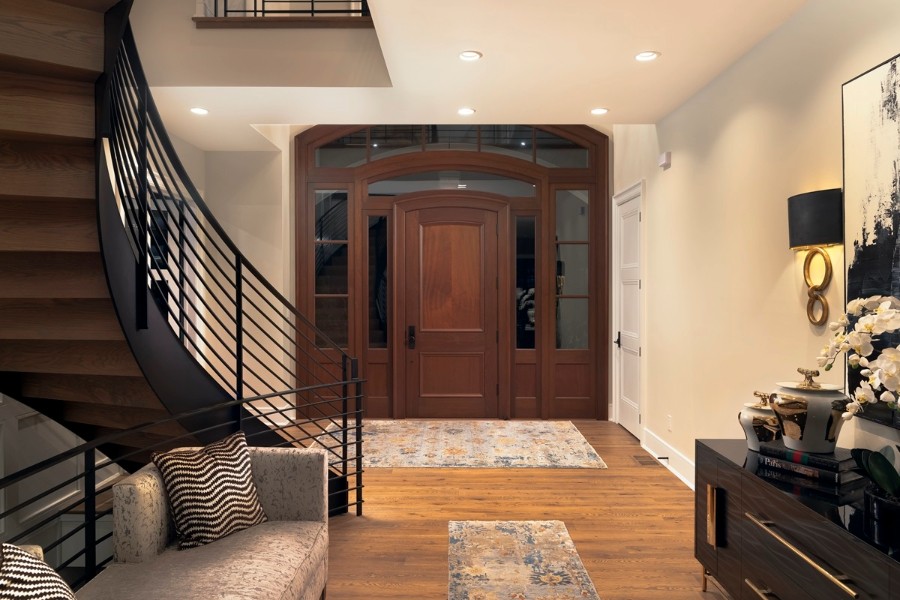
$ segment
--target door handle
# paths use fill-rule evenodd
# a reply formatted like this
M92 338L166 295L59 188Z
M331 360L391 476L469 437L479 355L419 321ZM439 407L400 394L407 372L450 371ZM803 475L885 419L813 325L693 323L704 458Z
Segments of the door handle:
M409 350L415 349L416 342L415 331L415 325L409 325L408 328L407 341L407 345Z
M621 348L621 332L617 332L617 337L614 342L617 347Z

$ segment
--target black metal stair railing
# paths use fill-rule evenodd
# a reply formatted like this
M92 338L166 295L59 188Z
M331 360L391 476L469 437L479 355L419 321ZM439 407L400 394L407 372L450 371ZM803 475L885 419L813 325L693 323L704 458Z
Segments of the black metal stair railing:
M336 17L366 17L370 16L367 0L253 0L249 3L245 0L211 0L213 17L271 17L290 16L313 17L319 16Z
M235 246L203 202L179 160L152 99L129 28L124 37L110 82L110 127L107 147L119 210L137 261L138 281L147 283L151 297L184 347L232 397L264 396L295 388L342 381L361 386L354 372L356 363L277 291ZM293 397L281 398L309 418L320 417L322 433L329 436L336 427L346 437L346 416L335 422L331 415L347 415L344 406L322 404L329 399L319 387L310 387ZM280 424L281 406L262 401L247 407L275 427ZM137 327L144 326L148 307L141 304L148 295L138 292ZM338 464L346 457L335 457Z

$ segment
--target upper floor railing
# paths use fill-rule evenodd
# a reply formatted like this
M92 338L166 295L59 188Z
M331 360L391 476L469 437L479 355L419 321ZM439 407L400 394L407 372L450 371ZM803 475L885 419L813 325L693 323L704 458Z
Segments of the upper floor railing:
M346 0L206 0L203 4L205 17L350 17L370 17L367 0L350 1Z

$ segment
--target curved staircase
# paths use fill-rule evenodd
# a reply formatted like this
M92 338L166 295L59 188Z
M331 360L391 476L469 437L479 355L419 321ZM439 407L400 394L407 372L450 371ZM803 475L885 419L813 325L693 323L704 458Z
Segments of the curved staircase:
M145 379L125 339L109 295L98 239L94 83L104 69L104 13L118 2L114 0L1 0L0 5L0 390L62 423L85 439L167 417L168 413ZM175 422L119 440L123 447L143 447L186 432ZM104 447L105 452L116 455L115 447Z

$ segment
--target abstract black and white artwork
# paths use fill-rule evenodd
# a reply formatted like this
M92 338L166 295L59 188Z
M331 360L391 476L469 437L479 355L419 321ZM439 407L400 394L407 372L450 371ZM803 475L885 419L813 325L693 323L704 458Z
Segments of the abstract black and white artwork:
M900 104L897 99L900 88L900 54L845 83L842 89L843 108L844 214L846 261L846 300L875 295L892 295L900 298L900 187ZM884 406L867 406L862 417L900 428L900 418ZM848 368L848 390L856 389L860 378L857 370ZM881 339L880 344L896 346L900 340L894 335Z

